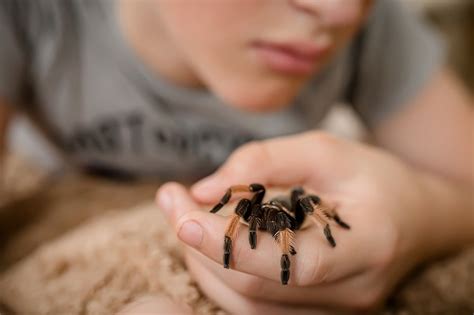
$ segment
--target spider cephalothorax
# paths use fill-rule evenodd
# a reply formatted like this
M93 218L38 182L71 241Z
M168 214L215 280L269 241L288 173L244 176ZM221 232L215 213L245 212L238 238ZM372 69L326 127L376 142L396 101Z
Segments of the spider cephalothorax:
M266 191L264 186L260 184L253 184L249 185L236 185L229 188L216 206L209 212L216 213L229 201L234 193L247 192L254 194L250 199L244 198L239 201L234 212L231 216L225 232L223 262L224 268L229 268L233 241L235 240L241 219L249 224L249 242L252 249L256 249L257 239L257 229L269 232L278 244L282 253L281 262L281 281L285 286L288 282L290 275L290 255L296 255L294 240L295 231L301 229L305 220L309 218L322 227L325 236L331 246L335 248L336 244L331 232L330 225L331 220L338 224L341 228L350 229L349 225L340 218L334 209L324 206L320 198L316 195L308 194L300 187L292 189L289 198L275 198L263 203Z

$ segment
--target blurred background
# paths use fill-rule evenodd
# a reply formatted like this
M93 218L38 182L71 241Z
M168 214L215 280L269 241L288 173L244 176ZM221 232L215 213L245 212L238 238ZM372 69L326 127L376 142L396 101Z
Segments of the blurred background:
M445 39L449 50L449 60L452 66L473 93L474 91L474 1L470 0L402 0L406 5L414 10L421 15L439 31Z

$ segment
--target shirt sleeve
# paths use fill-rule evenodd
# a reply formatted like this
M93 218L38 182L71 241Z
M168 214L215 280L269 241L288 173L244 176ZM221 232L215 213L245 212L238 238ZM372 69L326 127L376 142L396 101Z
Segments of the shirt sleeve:
M439 37L425 24L397 0L379 0L375 2L373 10L362 36L357 40L361 40L356 79L356 86L352 99L349 100L356 111L369 128L375 125L404 106L420 91L437 69L444 64L444 46Z
M25 74L26 70L25 63L26 59L25 55L26 51L21 32L19 20L17 12L16 2L8 0L1 0L0 3L0 98L10 104L20 104L22 97L22 91L25 81Z

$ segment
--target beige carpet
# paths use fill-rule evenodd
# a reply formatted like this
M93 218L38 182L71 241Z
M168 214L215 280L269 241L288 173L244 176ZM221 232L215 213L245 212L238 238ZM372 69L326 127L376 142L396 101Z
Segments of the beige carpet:
M181 248L166 222L152 201L157 185L152 183L121 184L79 176L71 176L51 181L26 202L0 210L6 213L31 212L32 216L21 216L22 220L13 220L18 228L14 228L6 222L1 222L2 226L9 226L11 232L0 244L0 265L4 271L0 274L0 314L111 314L127 303L141 296L161 292L182 303L187 303L199 314L217 314L223 312L203 295L192 281L183 262ZM383 313L388 314L471 314L474 310L474 247L422 268L393 295ZM2 216L11 220L16 215Z

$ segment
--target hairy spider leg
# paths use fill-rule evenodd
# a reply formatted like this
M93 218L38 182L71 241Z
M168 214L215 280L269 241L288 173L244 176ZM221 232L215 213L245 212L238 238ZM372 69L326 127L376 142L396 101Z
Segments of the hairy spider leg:
M318 196L314 195L309 195L310 198L315 207L320 207L322 212L329 218L333 220L340 226L345 229L350 229L350 226L342 220L335 210L331 208L323 206L321 200Z
M335 222L341 227L345 229L350 229L350 227L347 223L342 220L335 210L330 208L320 206L318 207L322 210L321 211L327 218L331 219Z
M294 248L294 240L295 234L293 230L291 230L291 224L288 215L283 211L279 211L276 215L276 224L278 228L277 232L274 235L274 237L279 246L282 253L281 260L280 259L281 271L280 277L282 285L287 285L290 277L290 270L291 262L289 256L292 248Z
M296 222L296 229L299 229L302 225L304 221L306 216L299 202L299 200L305 193L304 189L301 187L295 187L291 192L290 198L291 204L291 206L290 211L294 213L294 215Z
M319 197L316 196L308 196L300 199L299 202L303 210L315 223L319 224L325 227L323 231L326 238L332 247L336 247L336 243L332 235L329 223L326 218L326 214L323 212L321 207L319 207L320 201ZM316 205L315 201L319 202ZM313 198L317 197L317 199Z
M332 217L333 220L340 226L345 229L350 229L350 224L349 226L346 222L342 221L342 220L337 213L334 213L334 215Z
M248 220L249 226L249 243L252 249L256 249L257 237L257 230L262 226L263 216L263 212L261 206L261 204L257 203L255 203L252 207L250 216Z
M223 264L224 268L229 268L232 249L232 244L237 236L238 232L240 218L242 218L249 212L251 201L245 198L240 200L236 207L235 213L231 215L225 231L224 245L223 247L224 251L223 258Z
M291 212L290 208L290 204L285 200L276 198L262 204L263 221L267 223L266 229L273 235L278 231L278 226L275 215L279 212L284 212L290 224L290 229L294 231L298 228L297 223L295 219L294 213ZM292 245L290 248L290 255L296 255L296 250ZM261 227L265 229L265 226Z
M281 249L282 255L280 262L281 268L281 282L285 285L288 283L290 275L290 260L288 254L294 255L296 254L294 240L294 231L291 229L294 218L290 216L289 212L285 211L279 203L273 201L271 202L262 204L262 208L263 220L265 224L265 229L274 237Z
M256 203L261 203L265 194L265 189L263 185L254 183L250 185L236 185L232 186L226 190L226 192L217 205L214 206L210 211L211 213L215 213L219 211L225 204L227 204L234 193L243 192L248 192L255 193L251 201L252 205ZM246 219L248 218L243 218Z
M276 216L280 211L284 213L290 225L291 230L297 230L297 223L294 217L294 215L290 210L290 206L285 200L274 199L269 202L262 204L262 212L264 221L267 222L266 229L274 236L279 230L277 221ZM290 255L296 255L297 253L294 246L290 246Z

